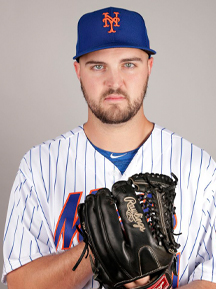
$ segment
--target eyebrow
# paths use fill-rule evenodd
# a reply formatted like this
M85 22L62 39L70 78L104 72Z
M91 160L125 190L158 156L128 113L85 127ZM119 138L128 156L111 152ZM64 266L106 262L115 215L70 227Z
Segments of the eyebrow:
M135 61L139 62L143 62L141 58L137 57L134 57L130 58L126 58L121 60L121 62L131 62Z
M133 57L131 58L125 58L120 60L120 63L131 62L135 62L133 61L139 62L143 62L141 58L137 57ZM107 63L105 62L93 60L89 60L91 61L88 61L84 64L87 65L93 65L91 64L103 65Z
M96 64L100 65L104 65L106 63L104 62L93 60L86 62L85 65Z

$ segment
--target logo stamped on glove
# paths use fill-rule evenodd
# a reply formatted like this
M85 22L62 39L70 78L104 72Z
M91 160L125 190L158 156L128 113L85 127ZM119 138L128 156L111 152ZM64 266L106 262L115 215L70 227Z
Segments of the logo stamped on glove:
M126 216L129 221L136 223L132 226L138 228L139 228L140 231L143 232L145 231L145 227L142 221L142 218L143 214L138 212L136 208L135 209L136 199L132 197L127 197L123 199L125 200L123 201L127 202L127 207Z
M165 275L163 275L155 284L148 288L149 289L168 289L169 287L169 283Z

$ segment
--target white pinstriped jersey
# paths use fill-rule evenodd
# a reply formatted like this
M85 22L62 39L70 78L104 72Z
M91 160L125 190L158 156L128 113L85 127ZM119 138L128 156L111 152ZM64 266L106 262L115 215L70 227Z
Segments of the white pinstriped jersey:
M81 238L75 229L79 221L76 209L78 204L84 201L86 195L99 188L104 187L111 189L112 184L118 180L125 179L136 173L145 172L163 173L170 176L172 171L178 178L177 193L175 201L177 220L175 233L183 233L175 238L181 245L178 255L178 265L179 277L173 280L174 287L181 286L193 280L206 280L216 282L216 241L215 226L216 202L215 198L216 178L216 166L212 158L205 152L172 132L155 125L153 132L143 145L139 149L123 175L109 160L96 151L86 137L82 127L77 128L54 140L49 141L31 149L22 159L12 190L8 210L4 235L4 263L2 281L6 281L5 277L7 273L39 257L67 249L76 245ZM96 288L97 284L91 279L85 288Z

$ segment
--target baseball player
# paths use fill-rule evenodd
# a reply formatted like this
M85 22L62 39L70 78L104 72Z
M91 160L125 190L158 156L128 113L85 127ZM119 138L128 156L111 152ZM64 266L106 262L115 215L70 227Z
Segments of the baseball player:
M215 196L216 182L216 168L214 160L204 151L176 134L148 120L143 113L143 101L152 67L155 51L150 48L144 20L138 13L118 8L110 7L86 14L80 18L78 25L78 37L74 67L88 106L88 118L86 123L54 139L32 148L24 155L15 179L10 198L4 234L4 260L2 282L7 283L10 289L29 288L97 288L98 284L93 278L89 257L83 259L76 271L71 271L84 248L82 236L77 229L79 222L77 211L78 205L83 202L88 194L93 194L101 187L111 188L116 181L128 179L133 174L146 172L164 174L170 177L173 172L178 178L175 202L176 210L175 227L176 241L181 245L177 254L177 276L173 275L173 288L216 288L216 236L215 232L216 202ZM148 276L139 280L125 284L126 289L146 285L150 277Z

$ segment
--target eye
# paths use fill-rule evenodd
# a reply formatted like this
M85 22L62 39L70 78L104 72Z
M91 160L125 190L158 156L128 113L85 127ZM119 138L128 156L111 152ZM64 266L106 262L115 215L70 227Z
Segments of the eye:
M135 64L131 63L126 63L123 65L127 68L134 68L135 66Z
M105 67L103 65L99 64L95 65L93 67L94 70L101 70Z

